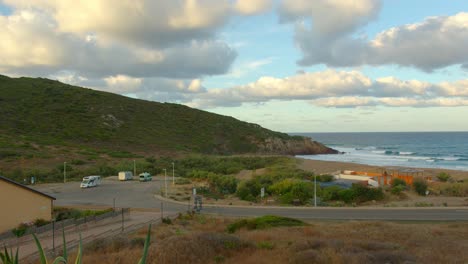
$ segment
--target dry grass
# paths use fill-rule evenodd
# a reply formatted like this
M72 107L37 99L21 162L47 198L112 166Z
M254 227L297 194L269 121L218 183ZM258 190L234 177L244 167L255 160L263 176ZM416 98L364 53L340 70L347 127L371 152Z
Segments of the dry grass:
M234 263L251 264L266 263L400 263L468 263L468 222L444 223L409 223L353 221L347 222L310 222L308 226L294 227L282 227L260 230L241 230L232 235L226 233L225 229L234 219L205 216L184 217L175 221L173 225L163 225L152 227L152 242L149 255L149 263ZM85 250L84 263L137 263L142 253L141 239L147 233L145 228L128 237L123 237L89 246Z

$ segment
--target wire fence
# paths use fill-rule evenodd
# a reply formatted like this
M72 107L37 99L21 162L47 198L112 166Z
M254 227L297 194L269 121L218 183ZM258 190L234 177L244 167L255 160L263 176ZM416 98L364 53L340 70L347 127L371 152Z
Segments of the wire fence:
M73 218L50 223L39 227L33 226L27 229L23 236L18 237L11 231L0 234L0 248L16 246L23 244L28 241L33 239L31 234L36 234L39 238L42 234L52 230L56 230L77 229L82 225L89 223L96 223L109 218L116 217L122 215L127 215L131 212L129 208L121 208L123 209L108 212L100 215L93 215L75 219Z

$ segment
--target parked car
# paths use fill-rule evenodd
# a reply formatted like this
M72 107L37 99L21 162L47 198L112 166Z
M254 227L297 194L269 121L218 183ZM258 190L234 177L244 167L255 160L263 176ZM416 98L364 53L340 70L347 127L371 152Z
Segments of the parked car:
M141 182L152 181L152 177L150 173L146 172L142 172L144 173L139 174L139 181Z

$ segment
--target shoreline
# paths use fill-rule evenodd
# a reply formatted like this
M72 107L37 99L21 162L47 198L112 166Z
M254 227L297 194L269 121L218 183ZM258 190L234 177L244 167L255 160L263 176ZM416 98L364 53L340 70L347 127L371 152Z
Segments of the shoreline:
M307 159L298 157L293 158L299 161L298 168L307 171L313 172L319 174L323 174L332 173L338 171L346 170L363 171L374 172L378 172L382 169L392 167L406 169L416 169L424 171L424 176L430 176L434 178L440 173L443 172L449 173L454 179L459 180L463 180L468 179L468 171L454 170L450 169L430 168L418 168L399 166L382 166L361 164L357 163L334 161L327 161Z

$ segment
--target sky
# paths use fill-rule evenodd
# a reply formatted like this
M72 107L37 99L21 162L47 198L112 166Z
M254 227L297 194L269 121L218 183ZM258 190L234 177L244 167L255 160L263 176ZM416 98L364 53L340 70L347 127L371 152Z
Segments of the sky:
M50 78L71 84L153 101L178 103L254 123L273 130L287 132L459 131L468 131L468 2L464 0L258 0L60 0L0 0L0 73L12 77L25 76Z

